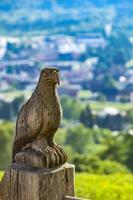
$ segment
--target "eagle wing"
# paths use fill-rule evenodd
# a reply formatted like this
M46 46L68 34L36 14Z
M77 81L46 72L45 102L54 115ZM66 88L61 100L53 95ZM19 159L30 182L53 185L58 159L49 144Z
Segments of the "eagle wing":
M28 143L32 142L32 140L36 138L36 137L40 132L42 128L43 123L43 119L42 112L43 112L42 107L42 103L40 98L34 97L36 98L31 97L24 105L20 111L17 121L16 128L16 134L14 139L13 148L13 161L15 156L20 150L21 152L22 147L26 145Z

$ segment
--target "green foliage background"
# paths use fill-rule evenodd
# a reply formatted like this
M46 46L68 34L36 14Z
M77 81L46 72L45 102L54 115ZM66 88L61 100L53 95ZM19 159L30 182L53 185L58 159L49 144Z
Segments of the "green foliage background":
M133 153L132 149L133 145L133 138L132 131L130 135L130 131L132 127L133 117L133 108L132 104L112 103L108 102L102 103L90 102L89 106L85 103L72 99L68 97L64 97L61 99L63 108L66 111L60 128L57 133L55 137L56 142L62 146L63 146L69 157L68 162L75 164L76 168L76 193L78 197L85 198L95 200L132 200L133 188L133 177L132 173L133 169ZM111 106L116 108L120 110L120 112L125 112L127 121L131 126L129 130L115 131L109 130L109 129L96 126L97 121L96 118L97 117L96 113L102 111L100 110L107 106ZM0 126L0 169L4 170L10 165L11 161L11 153L12 145L13 133L15 129L15 122L1 121ZM4 173L0 172L0 179ZM117 119L113 119L113 123L115 123Z

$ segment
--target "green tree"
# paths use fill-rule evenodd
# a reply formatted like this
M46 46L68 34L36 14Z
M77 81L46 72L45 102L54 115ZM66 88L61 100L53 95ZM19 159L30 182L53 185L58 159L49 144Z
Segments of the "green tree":
M106 46L104 49L99 49L96 55L99 59L98 62L95 67L95 74L98 75L104 74L104 75L109 73L111 78L112 77L113 77L118 80L119 76L125 74L125 69L126 71L125 64L126 62L131 59L132 53L132 47L131 42L130 42L128 37L125 33L115 32L108 38Z
M17 116L21 106L24 101L24 96L18 96L20 97L16 97L13 101L12 103L12 107L14 114L14 116Z
M12 107L10 102L6 102L2 101L0 103L0 119L9 120L11 120L12 119L13 113Z
M62 96L61 99L61 103L63 110L63 116L64 118L69 119L78 120L80 115L81 109L82 111L82 106L80 102L79 102L75 99L71 98L67 96Z
M105 159L104 160L108 159L122 163L125 163L127 159L127 155L126 142L122 133L120 135L119 132L116 132L116 135L107 135L107 136L102 138L101 141L101 143L105 145L106 147L104 151L101 155L101 159Z
M133 173L133 135L130 133L126 133L124 137L125 145L126 145L125 149L126 147L126 152L127 158L125 162L125 163L132 171Z
M90 133L88 129L82 125L80 125L67 129L66 141L65 143L66 145L70 145L72 148L74 152L83 154L86 151L89 144L89 143L93 143L93 138Z
M92 112L89 105L88 104L84 110L83 109L80 115L80 122L82 123L87 127L92 128L94 124L94 121Z

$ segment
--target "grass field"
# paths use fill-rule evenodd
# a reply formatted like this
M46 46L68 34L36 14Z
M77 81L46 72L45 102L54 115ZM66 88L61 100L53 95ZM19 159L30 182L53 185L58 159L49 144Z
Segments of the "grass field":
M79 197L88 199L93 200L133 200L133 175L129 174L124 174L126 175L121 174L111 175L93 175L85 173L77 173L76 176L76 195ZM2 177L3 176L3 172L0 172L0 181Z
M76 174L76 193L78 197L80 197L93 200L133 200L133 175L128 174L126 175L91 175L86 173L82 173L80 174Z

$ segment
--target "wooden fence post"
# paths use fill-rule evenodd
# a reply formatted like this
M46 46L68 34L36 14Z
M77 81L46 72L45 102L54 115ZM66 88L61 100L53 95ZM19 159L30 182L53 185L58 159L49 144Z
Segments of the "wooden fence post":
M66 164L62 166L51 170L49 169L44 169L34 168L22 166L14 165L8 170L6 172L2 180L0 187L0 200L63 200L66 195L74 197L75 196L74 177L74 166L69 164Z

